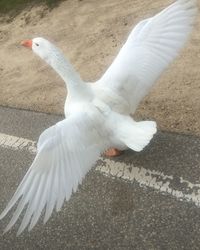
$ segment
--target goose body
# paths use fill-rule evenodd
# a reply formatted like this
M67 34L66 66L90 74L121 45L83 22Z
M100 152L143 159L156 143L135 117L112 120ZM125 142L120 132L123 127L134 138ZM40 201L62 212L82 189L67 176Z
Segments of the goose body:
M38 141L37 154L32 164L15 193L0 217L2 219L18 201L18 205L5 231L9 231L15 223L24 209L25 213L18 231L18 235L27 227L31 230L35 225L40 217L43 210L45 211L44 222L48 220L54 209L59 212L65 200L69 200L72 193L76 191L83 178L104 151L111 147L122 149L128 147L137 152L141 151L150 141L156 131L156 123L152 121L135 122L130 116L135 110L140 101L148 92L150 88L163 71L176 56L184 44L192 28L196 12L196 0L179 0L154 17L140 22L131 33L127 41L112 64L99 81L93 84L83 82L79 75L70 63L63 55L61 51L48 41L43 38L36 38L23 42L24 46L31 47L33 51L48 63L59 74L66 84L68 93L64 109L66 118L43 132Z

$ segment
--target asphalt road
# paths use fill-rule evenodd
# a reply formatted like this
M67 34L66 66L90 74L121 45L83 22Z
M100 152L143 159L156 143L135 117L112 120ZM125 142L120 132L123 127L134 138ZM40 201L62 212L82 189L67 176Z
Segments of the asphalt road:
M9 216L0 221L0 250L19 249L33 250L38 249L112 249L164 250L183 249L189 250L200 249L200 208L194 202L184 199L177 198L176 192L167 193L158 188L154 188L147 185L141 185L141 180L125 180L114 175L105 175L93 168L89 173L81 186L59 213L54 213L45 226L40 221L30 233L26 231L20 236L16 238L16 230L19 224L11 231L3 235L2 233L9 220ZM175 190L180 190L185 194L193 191L195 197L198 199L200 178L200 138L176 134L159 132L150 145L141 154L128 151L123 155L115 159L116 165L131 164L141 169L147 169L152 173L160 173L156 180L157 185L164 185L158 178L166 179L166 176L174 176L170 180L170 186ZM5 108L0 108L0 133L25 138L36 141L42 131L63 118L58 116ZM0 146L0 210L3 210L35 156L27 150L16 150ZM188 183L180 180L187 179Z

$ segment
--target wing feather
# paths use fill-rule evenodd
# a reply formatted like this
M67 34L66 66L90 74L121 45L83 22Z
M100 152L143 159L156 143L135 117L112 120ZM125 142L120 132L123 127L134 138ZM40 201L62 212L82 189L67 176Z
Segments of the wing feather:
M124 111L128 113L133 113L141 100L148 92L151 87L161 74L175 58L185 43L192 29L197 12L197 7L196 0L179 0L174 3L153 17L142 21L133 29L127 40L114 61L99 81L93 85L93 88L99 90L99 88L109 88L117 95L124 98L129 104L128 109L124 105ZM112 99L106 98L104 99L112 105Z
M1 215L0 220L11 210L14 205L18 202L17 207L10 221L5 230L5 232L11 229L25 209L25 212L20 226L18 230L18 235L24 231L27 226L29 231L35 226L44 210L45 212L44 219L44 223L46 223L55 208L56 212L60 210L66 198L68 201L73 191L75 192L82 179L98 158L101 152L107 148L107 138L102 137L103 132L101 134L95 128L103 128L101 119L91 119L87 113L82 113L71 116L48 129L44 131L39 140L38 145L38 152L30 168L18 188L13 197Z

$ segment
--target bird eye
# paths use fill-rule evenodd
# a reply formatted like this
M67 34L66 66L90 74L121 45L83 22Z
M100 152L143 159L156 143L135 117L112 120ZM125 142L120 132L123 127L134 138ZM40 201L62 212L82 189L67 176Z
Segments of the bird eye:
M37 43L34 44L37 46L39 46L39 44Z

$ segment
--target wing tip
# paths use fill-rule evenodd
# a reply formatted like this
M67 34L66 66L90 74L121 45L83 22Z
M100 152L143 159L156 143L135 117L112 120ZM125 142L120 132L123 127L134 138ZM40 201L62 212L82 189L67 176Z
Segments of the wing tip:
M10 210L10 208L9 210L7 206L2 212L0 215L0 220L1 220L7 215Z

